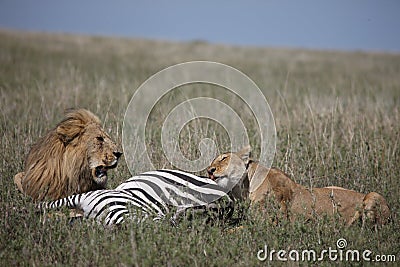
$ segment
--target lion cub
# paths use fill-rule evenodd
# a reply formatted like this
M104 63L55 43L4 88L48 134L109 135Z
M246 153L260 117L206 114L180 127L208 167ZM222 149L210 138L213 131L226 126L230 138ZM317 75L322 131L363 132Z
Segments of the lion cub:
M385 224L388 220L390 215L390 211L386 201L380 194L373 192L366 195L355 191L339 187L333 186L321 188L308 188L296 183L292 180L283 172L275 168L269 169L250 159L250 145L237 152L231 152L222 154L216 157L207 169L210 179L214 180L221 186L231 191L232 196L237 199L249 199L252 205L259 204L263 204L267 199L271 199L279 204L280 209L284 215L292 220L301 215L310 218L316 215L331 215L338 214L348 226L361 219L364 227L366 220L372 221L375 226L379 226Z

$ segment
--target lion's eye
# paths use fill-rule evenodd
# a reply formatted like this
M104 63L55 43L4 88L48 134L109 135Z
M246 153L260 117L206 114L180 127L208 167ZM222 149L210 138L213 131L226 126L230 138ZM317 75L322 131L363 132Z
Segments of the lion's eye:
M101 142L104 142L104 138L101 136L99 136L95 138L97 139L97 140Z
M227 159L227 156L223 156L221 160L221 161L225 161L223 160Z

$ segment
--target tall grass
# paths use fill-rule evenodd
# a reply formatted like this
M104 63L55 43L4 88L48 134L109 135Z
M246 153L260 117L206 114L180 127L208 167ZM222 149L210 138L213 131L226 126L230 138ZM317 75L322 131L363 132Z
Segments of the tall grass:
M2 30L0 34L0 137L1 141L0 166L0 241L0 263L5 266L14 265L147 266L151 265L238 266L273 265L280 262L259 262L257 252L266 245L275 249L326 249L330 246L334 248L338 238L346 238L349 249L368 249L377 254L395 254L400 261L399 189L400 165L400 54L296 50L269 48L248 48L200 43L172 43L158 41L14 32ZM23 169L24 159L33 143L63 117L64 109L71 107L85 107L97 114L112 137L121 145L121 131L124 112L136 88L154 73L170 65L191 60L210 60L228 64L244 72L257 83L268 100L275 117L277 132L277 150L274 165L290 174L294 180L307 186L321 186L336 185L363 192L375 191L383 194L388 201L393 214L392 222L377 233L368 229L361 231L360 227L345 228L338 223L322 219L317 221L273 224L268 216L252 213L242 223L243 229L229 232L224 225L203 225L200 221L184 222L177 229L165 224L148 223L139 225L128 224L112 229L106 229L90 221L70 223L67 219L46 219L34 209L32 202L18 193L13 184L13 176ZM197 95L198 91L190 90L166 95L154 111L148 126L148 148L156 167L171 167L162 152L159 128L166 110L172 104ZM182 133L181 147L189 159L199 157L198 142L204 135L216 139L221 151L230 146L222 127L204 119L189 123ZM111 173L110 187L115 186L130 176L127 166L123 162ZM231 104L251 126L254 122L250 112L232 100ZM230 95L217 96L213 88L205 87L203 94L230 101ZM250 138L255 154L259 153L259 135L252 133ZM311 264L327 265L332 262L324 261Z

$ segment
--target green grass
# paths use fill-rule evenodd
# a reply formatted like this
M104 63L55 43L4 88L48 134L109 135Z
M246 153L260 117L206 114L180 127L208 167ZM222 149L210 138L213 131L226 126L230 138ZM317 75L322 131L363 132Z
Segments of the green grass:
M258 262L256 254L266 244L272 249L313 249L318 250L334 248L338 238L346 238L349 249L370 250L377 254L395 254L400 261L399 185L400 167L400 54L296 50L268 48L249 48L215 45L200 42L176 43L96 37L38 34L4 31L0 32L0 139L0 187L0 266L33 266L61 265L74 266L161 266L241 266L274 265L279 262ZM189 60L209 60L225 63L242 71L257 83L268 100L276 120L277 134L277 151L273 165L290 174L296 182L309 186L337 185L363 192L377 191L386 197L392 211L393 221L378 232L367 230L361 231L360 227L343 228L339 223L325 221L285 223L277 226L253 212L242 224L244 229L230 232L225 225L203 225L201 221L183 222L177 229L165 224L148 223L139 225L127 224L109 230L90 221L70 223L64 219L44 220L43 215L35 210L32 202L18 193L13 183L13 176L23 169L24 159L33 143L61 119L66 108L76 107L88 108L100 117L111 136L121 144L122 125L124 112L135 90L150 76L168 66ZM159 139L159 126L165 115L165 108L184 99L195 96L195 89L165 96L163 102L153 112L148 127L149 151L156 167L170 167L163 154ZM222 128L205 120L191 122L183 131L181 144L185 155L194 158L198 156L197 143L202 137L199 133L215 138L222 151L230 145ZM127 166L122 160L117 169L111 172L110 187L115 186L130 176ZM251 132L250 140L257 156L259 149L259 134ZM210 86L205 86L204 95L229 100L230 95L218 96ZM249 111L232 101L232 105L246 119L252 120ZM318 265L330 265L329 261L312 263Z

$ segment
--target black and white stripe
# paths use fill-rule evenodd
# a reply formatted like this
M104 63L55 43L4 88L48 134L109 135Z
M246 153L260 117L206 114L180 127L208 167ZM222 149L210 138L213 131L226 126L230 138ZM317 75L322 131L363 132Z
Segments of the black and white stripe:
M69 196L65 198L49 202L43 202L38 206L42 209L50 209L64 207L74 208L83 210L84 217L96 219L106 225L119 224L128 218L138 222L150 217L154 220L159 220L165 218L168 214L172 215L171 219L174 223L179 216L189 209L199 212L212 212L224 217L230 217L233 212L233 203L221 187L211 180L180 171L166 170L150 171L133 177L124 182L114 189L110 190L100 190Z

